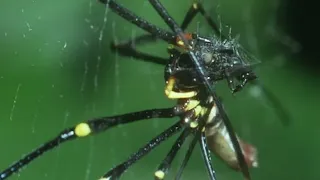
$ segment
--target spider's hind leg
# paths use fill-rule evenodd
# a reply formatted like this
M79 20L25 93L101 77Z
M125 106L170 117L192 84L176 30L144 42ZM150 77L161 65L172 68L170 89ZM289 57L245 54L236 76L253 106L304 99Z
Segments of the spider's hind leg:
M180 121L175 124L169 128L164 131L160 134L148 142L145 146L141 147L138 151L130 156L127 160L110 170L99 179L101 180L115 180L119 179L122 174L130 167L136 162L142 158L146 155L163 142L178 132L183 128L183 123L180 122L182 121Z

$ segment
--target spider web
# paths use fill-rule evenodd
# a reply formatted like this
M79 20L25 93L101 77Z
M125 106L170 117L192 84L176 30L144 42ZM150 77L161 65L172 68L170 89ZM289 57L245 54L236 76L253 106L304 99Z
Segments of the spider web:
M164 95L163 67L153 64L122 57L110 51L109 45L112 40L126 40L142 34L143 31L128 23L94 0L68 1L46 1L26 0L18 2L6 0L0 2L0 45L0 84L1 90L0 97L1 103L0 114L1 124L0 139L2 143L0 153L0 170L4 169L13 162L51 138L64 129L82 121L102 116L108 116L145 109L173 106L174 102L167 100ZM123 126L99 135L78 140L67 143L36 160L10 179L26 180L31 179L59 180L70 179L96 179L106 172L112 167L121 162L152 138L174 122L174 120L163 120L157 119ZM236 104L228 90L218 87L232 119L238 119L232 123L244 138L256 143L266 151L272 149L260 143L260 138L268 140L276 138L276 134L266 137L269 131L263 130L266 123L272 121L267 128L273 128L276 116L264 105L257 106L249 91L238 96ZM231 27L224 24L232 24L232 32L242 32L240 41L255 54L262 55L252 14L255 14L254 7L262 9L263 5L249 1L244 4L234 0L220 1L215 2L205 1L205 6L221 25L223 32L228 32ZM172 138L140 161L125 173L124 179L151 179L157 167L169 150L174 139ZM118 0L125 6L159 26L166 28L165 24L146 1ZM194 153L183 179L208 178L198 148ZM163 0L163 4L177 21L181 22L191 3L181 0L177 1ZM214 163L219 179L238 179L240 175L225 167L220 161L214 159ZM141 45L139 49L166 58L166 44L160 41L154 44ZM213 34L199 15L197 19L188 30L206 34ZM272 162L265 162L266 172L257 171L257 179L271 178ZM183 150L173 165L171 176L178 169L179 163L183 158ZM283 141L276 141L273 145L279 145ZM281 127L276 126L275 131L281 131ZM238 107L242 102L247 107ZM253 133L261 136L253 137Z

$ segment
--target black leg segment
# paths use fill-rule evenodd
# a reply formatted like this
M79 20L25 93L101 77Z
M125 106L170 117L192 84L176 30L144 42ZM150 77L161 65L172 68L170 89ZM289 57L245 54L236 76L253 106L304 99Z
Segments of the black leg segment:
M147 53L141 52L136 49L135 45L145 44L146 43L155 42L157 39L158 38L149 34L143 34L145 35L141 35L131 40L118 43L113 42L112 44L111 42L111 50L116 52L123 56L132 57L142 61L149 62L161 65L166 65L168 62L168 58L156 57L158 56L151 55Z
M83 137L105 131L113 127L117 126L121 124L125 124L139 121L144 119L159 118L169 118L179 116L181 112L177 111L177 108L173 107L174 108L158 109L154 109L135 112L117 116L107 117L98 118L86 121L75 126L67 129L61 132L58 136L44 144L24 157L19 160L3 171L0 172L0 180L4 180L10 176L14 173L18 172L19 170L27 165L31 162L45 153L57 147L61 144L68 141L81 137Z
M202 3L200 2L196 2L192 4L187 13L182 23L181 28L184 31L189 25L197 14L200 12L200 13L205 19L209 25L214 31L217 35L219 37L223 39L225 39L225 38L221 33L217 25L213 20L207 13L204 9Z
M138 16L126 8L117 3L115 0L99 0L101 3L106 4L106 8L109 8L114 12L123 18L142 29L154 36L158 37L158 38L163 40L169 43L176 39L175 38L174 34L170 32L160 28L142 18Z
M183 125L181 122L178 122L172 126L147 143L144 147L140 148L137 152L130 156L130 158L124 162L118 165L105 174L100 180L118 180L123 173L132 165L146 155L153 149L169 138L173 135L180 131Z

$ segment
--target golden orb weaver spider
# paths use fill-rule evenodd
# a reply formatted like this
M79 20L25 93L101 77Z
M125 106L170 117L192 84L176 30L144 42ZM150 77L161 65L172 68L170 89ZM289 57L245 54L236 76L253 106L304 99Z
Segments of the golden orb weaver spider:
M115 116L98 118L86 121L63 131L55 138L47 142L6 169L0 172L0 180L6 179L47 151L51 150L63 143L74 139L105 131L112 127L145 119L179 117L180 120L150 141L135 153L126 161L118 165L102 176L102 180L118 179L130 166L148 153L159 144L178 132L183 131L155 173L155 179L163 179L165 175L169 171L171 164L184 141L190 134L194 135L176 178L180 179L183 171L189 159L195 144L199 141L205 163L210 179L216 180L215 172L211 164L210 150L215 153L231 167L241 171L246 179L250 179L248 167L257 166L256 152L255 148L239 139L236 135L212 85L216 81L227 79L228 84L233 93L239 91L249 82L256 79L256 75L254 74L248 61L250 57L236 41L223 37L214 22L206 13L200 3L194 3L187 13L181 27L177 24L158 0L149 0L153 7L167 24L173 32L166 31L137 16L127 9L123 7L114 0L101 0L106 6L125 19L151 34L135 38L135 43L152 41L157 38L163 40L172 45L168 47L169 57L168 63L160 62L165 65L165 75L166 85L165 92L168 98L177 100L177 105L170 108L152 109ZM209 38L183 32L197 13L202 14L213 29L221 39L215 37ZM159 63L159 58L151 57L135 50L129 42L113 44L112 49L122 54ZM275 105L281 106L278 102L274 100Z

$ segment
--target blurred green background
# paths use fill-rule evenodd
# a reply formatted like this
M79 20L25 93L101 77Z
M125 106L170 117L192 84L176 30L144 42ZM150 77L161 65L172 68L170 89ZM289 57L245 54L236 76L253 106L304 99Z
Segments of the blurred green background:
M63 129L88 119L101 116L108 116L157 107L168 107L174 105L173 101L168 100L164 95L163 67L129 58L124 58L110 52L109 45L113 39L126 40L144 32L120 18L95 0L66 1L4 0L0 2L0 99L1 103L0 110L0 169L3 170L13 162L51 138ZM251 170L252 178L257 180L304 179L318 179L320 172L318 168L320 144L317 140L319 123L315 112L320 98L318 94L320 87L316 77L301 69L294 59L284 55L277 43L282 36L275 22L278 1L253 1L220 0L204 2L206 8L217 22L221 22L225 34L232 28L233 37L239 33L241 43L262 61L257 73L264 84L276 94L292 117L292 123L287 127L283 126L271 107L263 99L252 96L250 86L233 97L223 81L217 91L224 99L225 107L238 134L244 139L256 145L259 151L260 168ZM119 127L99 135L70 142L41 157L22 170L20 174L12 176L11 179L27 180L34 179L51 180L84 179L97 179L115 165L123 161L131 154L153 137L175 122L177 119L155 119ZM168 152L175 136L137 163L123 175L123 179L152 179L155 169ZM146 0L119 0L119 2L141 16L162 27L167 28ZM197 146L182 179L208 179L198 146ZM176 21L181 22L192 1L178 0L161 0ZM231 170L219 160L214 158L214 164L219 180L243 179L241 174ZM160 42L153 45L140 46L142 50L166 57L166 43ZM196 32L198 25L200 34L209 35L213 33L199 15L188 31ZM184 155L183 150L177 158L167 179L171 179L177 170Z

